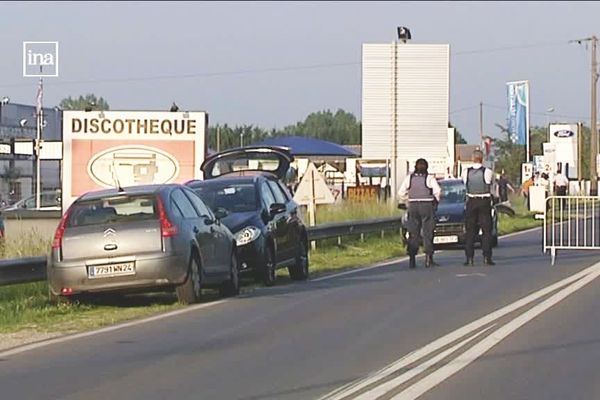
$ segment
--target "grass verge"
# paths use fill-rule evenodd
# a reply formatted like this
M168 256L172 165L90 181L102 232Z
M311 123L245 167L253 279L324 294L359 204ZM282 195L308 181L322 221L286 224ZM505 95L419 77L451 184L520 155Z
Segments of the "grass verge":
M0 287L0 333L25 332L58 332L67 333L78 332L153 315L183 307L177 303L175 296L171 294L161 294L140 296L106 297L82 304L62 304L55 306L47 303L47 287L45 282ZM319 242L316 250L311 253L311 276L363 266L406 255L398 233L387 232L382 239L379 234L365 235L365 241L361 242L358 236L344 237L341 247L337 245L337 240L332 239ZM358 219L398 215L398 211L384 204L376 206L366 205L333 207L326 212L321 211L319 223L352 219ZM500 214L499 219L499 233L506 234L538 226L542 223L534 218L517 199L513 203L517 215L513 218ZM17 257L41 255L47 251L49 243L33 233L23 239L6 243L6 257ZM286 270L280 270L278 275L281 279L279 284L284 284L288 279ZM205 300L210 300L216 296L211 291Z

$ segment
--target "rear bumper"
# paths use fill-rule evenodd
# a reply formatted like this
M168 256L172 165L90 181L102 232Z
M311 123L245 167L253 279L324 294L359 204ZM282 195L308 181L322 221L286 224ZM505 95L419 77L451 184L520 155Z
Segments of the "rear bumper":
M89 261L69 262L56 262L51 256L48 262L47 272L50 291L56 295L60 295L62 288L71 288L73 294L84 293L122 291L149 288L165 288L177 286L185 281L187 274L189 256L173 255L159 253L143 257L106 259ZM114 263L129 262L134 261L135 269L135 275L89 278L88 273L88 265L104 265Z

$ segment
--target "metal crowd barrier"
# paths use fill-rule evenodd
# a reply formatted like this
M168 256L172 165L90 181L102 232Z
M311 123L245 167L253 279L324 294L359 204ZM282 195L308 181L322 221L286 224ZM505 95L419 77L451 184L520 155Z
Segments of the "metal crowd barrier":
M600 250L600 197L592 196L550 196L546 198L544 218L543 243L544 252L550 252L552 265L554 266L558 250Z

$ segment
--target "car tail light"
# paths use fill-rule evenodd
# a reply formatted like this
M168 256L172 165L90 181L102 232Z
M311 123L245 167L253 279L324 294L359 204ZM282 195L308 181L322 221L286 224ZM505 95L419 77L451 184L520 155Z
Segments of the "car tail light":
M61 294L66 296L71 295L74 293L73 289L71 288L62 288L61 290Z
M161 229L161 233L162 237L170 237L174 236L178 233L177 226L173 225L169 219L166 213L164 205L161 197L157 197L158 210L159 216L159 220Z
M62 245L62 241L66 227L66 224L69 218L72 209L68 209L63 215L55 232L54 239L53 238L52 248L55 249L60 249Z

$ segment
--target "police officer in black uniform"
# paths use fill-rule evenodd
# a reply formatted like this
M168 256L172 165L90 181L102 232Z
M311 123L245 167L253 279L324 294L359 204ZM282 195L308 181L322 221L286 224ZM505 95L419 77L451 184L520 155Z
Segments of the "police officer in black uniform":
M410 268L416 268L416 257L421 239L421 230L422 232L422 239L426 256L426 262L425 266L429 267L437 265L433 260L433 236L435 225L435 211L441 195L441 189L434 176L428 174L428 164L426 160L421 158L416 161L414 172L406 177L399 190L400 199L406 201L408 198L408 217L407 228L409 235L407 244L410 260L409 264Z
M482 234L481 243L484 260L484 265L495 265L492 259L492 205L493 199L491 193L491 189L493 182L493 171L483 166L483 153L477 149L473 154L473 166L463 171L462 178L466 186L466 230L465 247L466 259L465 266L472 266L474 255L474 244L476 236L481 228Z

